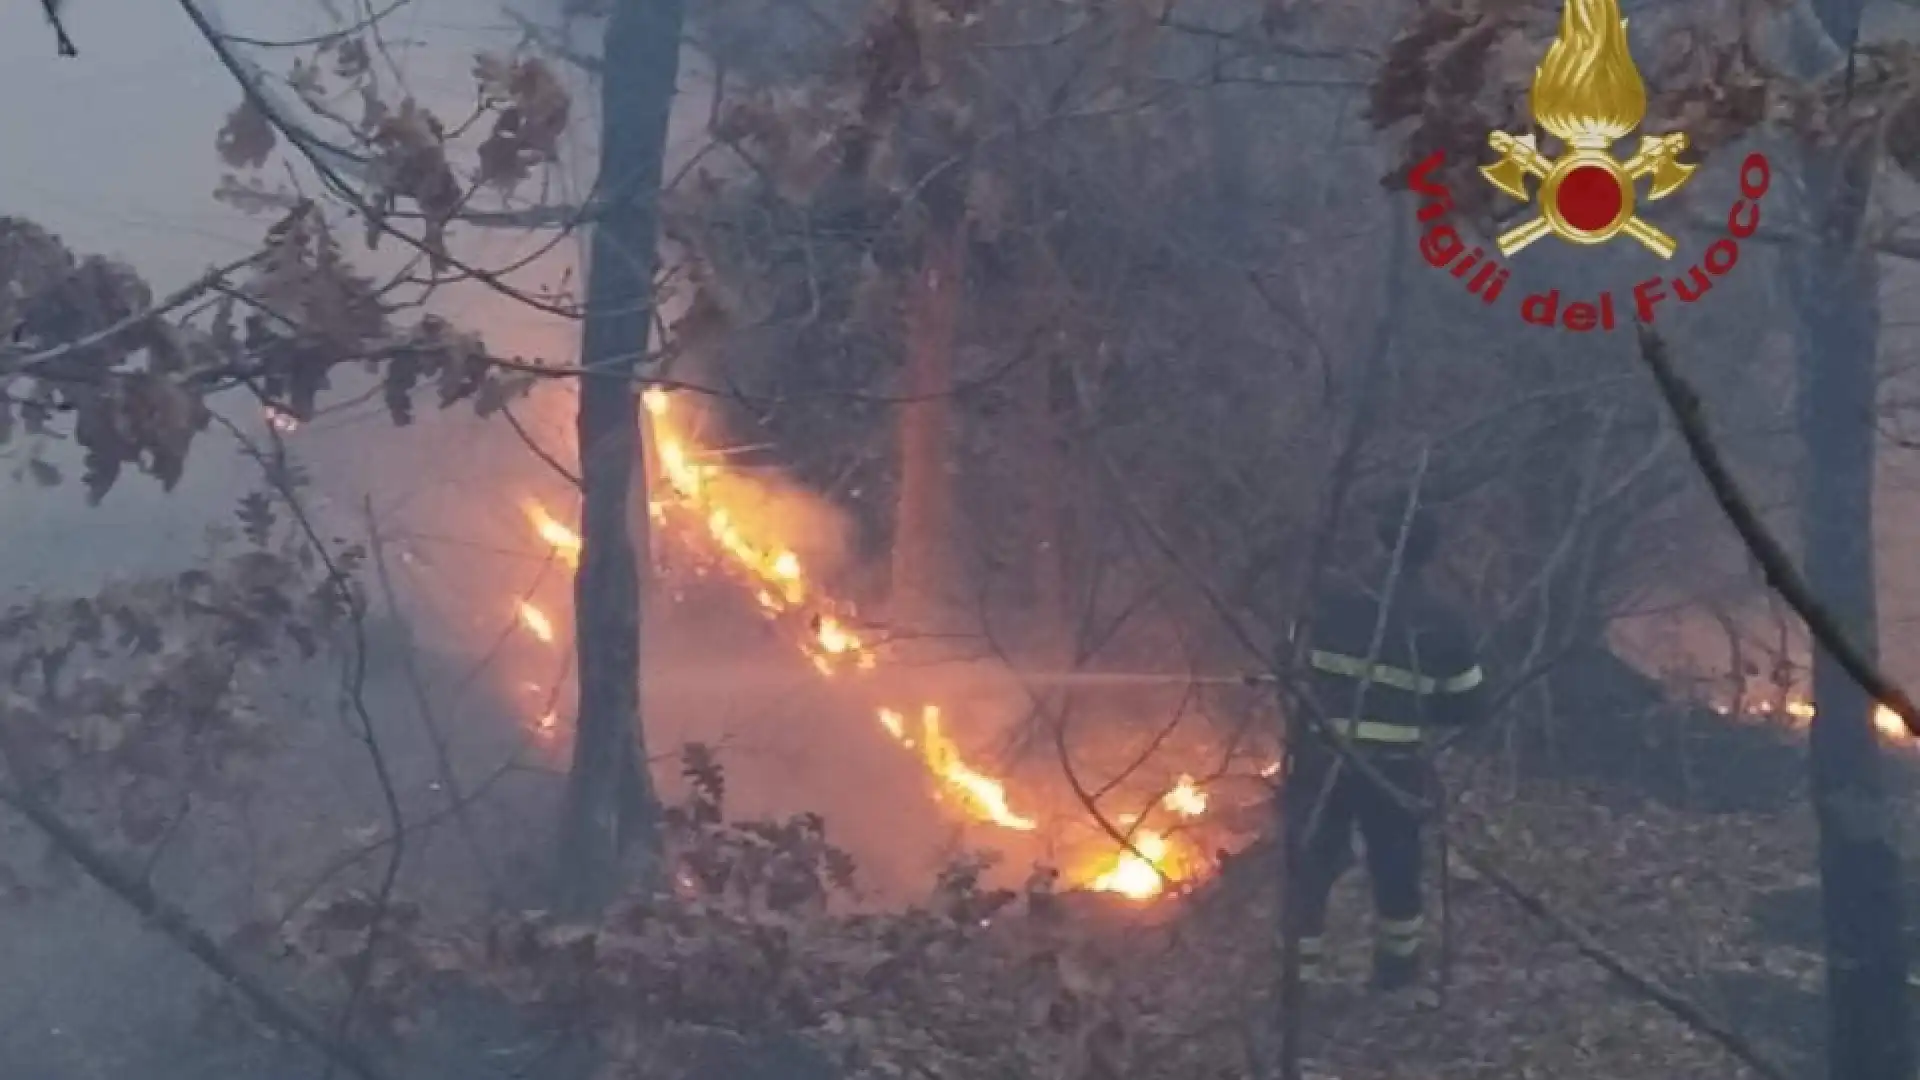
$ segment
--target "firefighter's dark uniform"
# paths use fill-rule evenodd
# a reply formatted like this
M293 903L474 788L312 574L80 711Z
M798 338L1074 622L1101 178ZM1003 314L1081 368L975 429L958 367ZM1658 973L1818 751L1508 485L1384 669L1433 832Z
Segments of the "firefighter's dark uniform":
M1332 589L1322 594L1312 613L1308 643L1309 685L1318 713L1395 788L1420 801L1427 797L1427 764L1421 747L1431 729L1471 724L1481 709L1483 674L1465 621L1413 581L1402 583L1392 605L1358 717L1350 715L1375 632L1379 601L1360 590ZM1419 816L1352 764L1339 764L1336 750L1322 737L1308 736L1297 750L1284 797L1293 826L1304 830L1290 908L1298 922L1303 975L1318 978L1329 893L1352 860L1352 835L1357 825L1364 843L1375 908L1375 982L1389 989L1408 984L1417 976L1423 931L1421 822Z

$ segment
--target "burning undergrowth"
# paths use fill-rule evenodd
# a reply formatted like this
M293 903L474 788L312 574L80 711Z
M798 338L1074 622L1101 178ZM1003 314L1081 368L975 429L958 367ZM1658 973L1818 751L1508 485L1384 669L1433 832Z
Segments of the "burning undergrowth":
M1669 645L1663 653L1634 642L1571 656L1558 665L1551 679L1551 698L1508 714L1500 741L1515 768L1534 778L1603 786L1610 800L1649 799L1675 807L1736 812L1778 811L1806 797L1808 738L1815 713L1801 647L1786 639L1765 657L1749 646L1745 659ZM1920 758L1895 713L1880 705L1872 718L1892 775L1913 775ZM1469 741L1492 744L1493 734Z
M852 600L851 535L833 507L767 469L739 467L725 442L704 427L698 398L654 388L643 395L648 433L650 546L656 575L649 621L659 621L661 600L746 607L757 614L763 637L790 660L747 660L757 647L737 629L709 632L725 660L648 652L649 735L658 743L711 736L676 720L676 690L698 682L709 695L719 683L741 691L804 671L814 684L763 697L763 706L807 727L809 738L793 744L832 744L844 758L839 783L886 794L863 805L829 797L835 816L915 816L902 802L936 803L960 846L996 849L1012 867L1043 863L1061 867L1066 884L1145 900L1204 876L1232 833L1209 818L1214 803L1201 780L1226 771L1218 740L1189 735L1204 728L1180 693L1167 698L1184 728L1136 738L1112 737L1116 725L1080 725L1081 730L1104 734L1091 754L1078 733L1071 748L1044 747L1018 768L1003 753L1014 727L1048 728L1047 704L996 658L927 664ZM522 640L521 661L508 667L527 710L530 730L556 764L565 758L571 699L567 574L552 574L511 602ZM562 508L530 495L519 503L525 539L563 569L576 565L582 543ZM821 715L852 709L869 718L861 733L838 730ZM928 847L932 828L907 826L890 842ZM779 741L763 717L747 723L764 745ZM883 773L917 772L914 790L888 784ZM812 692L822 695L805 711L794 703ZM1062 778L1068 759L1086 777ZM853 834L874 833L870 822L853 822Z
M778 822L725 822L721 809L726 779L697 749L681 759L693 795L670 816L667 886L585 923L525 912L462 928L433 927L410 907L389 914L408 930L392 936L363 1002L397 1035L417 1024L455 987L504 997L537 1029L591 1034L610 1077L680 1078L669 1053L691 1036L745 1046L788 1046L795 1074L845 1078L1047 1076L1068 1080L1255 1075L1274 1033L1273 869L1260 852L1188 898L1145 910L1114 897L1065 893L1045 874L1007 890L986 886L980 860L956 862L917 903L885 913L863 912L847 889L847 861L822 821L806 814ZM1622 812L1562 786L1523 785L1515 795L1496 795L1467 771L1454 771L1456 834L1497 850L1504 868L1632 964L1725 1014L1720 985L1764 983L1813 1016L1818 957L1804 943L1775 940L1747 911L1758 899L1804 887L1814 836L1805 815L1700 815L1649 806ZM1577 1078L1734 1074L1720 1049L1619 985L1476 878L1451 883L1452 980L1442 1009L1423 1013L1358 995L1367 947L1364 883L1350 877L1336 903L1334 970L1342 982L1315 994L1305 1026L1312 1072L1354 1080L1548 1075ZM313 973L348 973L377 905L353 895L311 913L290 933L295 953ZM1781 1055L1805 1048L1764 1044Z
M1064 1076L1126 1075L1145 1034L1135 1023L1123 973L1091 943L1142 927L1117 900L1101 900L1110 917L1088 920L1086 903L1059 894L1053 874L1034 874L1021 889L992 889L983 882L989 859L963 859L947 867L921 903L886 914L858 914L851 857L833 845L821 818L802 814L781 822L727 822L722 811L726 780L710 752L696 746L681 756L692 797L668 815L664 889L623 901L594 924L572 923L541 913L522 913L467 931L428 931L418 909L402 905L384 916L406 927L368 987L366 1001L389 1035L403 1035L449 984L483 987L506 997L542 1024L594 1034L615 1076L663 1075L652 1057L677 1028L724 1032L745 1040L797 1034L858 1075L980 1076L979 1068ZM288 933L295 952L313 971L343 971L375 918L376 902L358 894L315 910Z

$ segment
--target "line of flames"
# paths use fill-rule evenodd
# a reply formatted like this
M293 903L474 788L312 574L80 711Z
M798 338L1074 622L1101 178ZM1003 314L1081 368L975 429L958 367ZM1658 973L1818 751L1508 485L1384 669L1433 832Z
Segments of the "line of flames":
M683 518L750 588L765 615L805 626L795 637L803 654L825 678L875 669L880 661L874 649L852 627L849 609L817 591L796 551L751 535L719 499L715 482L720 466L699 461L666 393L656 389L644 393L658 466L666 487L648 507L655 521ZM882 729L902 748L913 752L937 783L940 795L975 820L1018 832L1035 832L1040 823L1015 809L1003 782L971 765L945 730L941 708L928 702L915 709L878 708L875 715ZM1082 887L1143 900L1159 895L1169 882L1187 879L1201 868L1197 853L1178 836L1147 827L1129 815L1117 823L1129 832L1129 846L1077 877ZM577 567L581 537L534 500L522 507L537 536L567 565ZM1159 807L1176 818L1194 818L1206 812L1207 796L1190 777L1184 777L1160 800ZM557 639L552 619L524 599L517 610L520 622L533 637L550 645ZM550 711L538 721L541 731L551 731L558 719Z
M824 678L877 669L877 651L852 628L850 611L830 597L821 595L807 575L800 556L787 547L753 537L719 499L714 481L722 466L703 462L678 424L669 395L657 389L645 393L658 465L667 488L649 506L651 516L663 525L675 517L684 519L751 589L758 605L768 617L800 623L805 628L793 637L808 660ZM1015 809L1004 782L971 765L946 731L941 707L928 702L917 709L878 708L875 716L881 728L902 748L914 752L943 795L974 820L1018 832L1036 832L1039 822ZM1147 900L1200 871L1197 853L1179 837L1142 825L1135 815L1123 815L1115 824L1128 831L1131 850L1122 850L1077 877L1082 887ZM578 567L580 536L534 500L522 507L537 536L569 567ZM1195 819L1207 812L1208 795L1191 777L1182 776L1157 805L1175 818ZM1742 703L1742 715L1784 717L1804 726L1816 713L1812 702L1792 695L1777 703L1762 696ZM522 625L536 640L552 645L558 636L552 619L538 607L522 599L517 612ZM1884 737L1906 739L1903 721L1882 704L1875 709L1874 724ZM557 728L558 716L549 709L537 722L543 733ZM1730 705L1718 704L1715 711L1730 713ZM1261 771L1267 777L1278 770L1274 765Z
M1740 710L1741 715L1748 717L1784 717L1803 727L1810 723L1817 711L1812 701L1790 695L1784 702L1777 703L1765 698L1744 702ZM1904 722L1894 710L1883 704L1877 704L1873 714L1874 727L1884 738L1902 740L1910 738ZM1733 708L1723 702L1713 706L1714 710L1722 715L1731 714Z

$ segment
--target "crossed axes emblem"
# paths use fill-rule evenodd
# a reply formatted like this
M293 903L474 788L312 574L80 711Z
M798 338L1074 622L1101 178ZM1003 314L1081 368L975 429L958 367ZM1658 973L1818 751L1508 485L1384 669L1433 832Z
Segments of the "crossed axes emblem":
M1676 160L1689 141L1684 133L1642 137L1638 151L1624 163L1615 159L1605 146L1576 145L1556 161L1538 151L1534 134L1519 136L1497 131L1488 136L1492 149L1502 155L1501 161L1480 168L1491 185L1520 202L1531 202L1524 179L1530 175L1541 181L1538 201L1540 215L1505 232L1495 241L1502 254L1509 256L1550 233L1575 244L1601 244L1623 231L1662 258L1671 258L1678 247L1673 237L1635 215L1635 180L1652 177L1648 201L1663 199L1685 184L1696 167Z

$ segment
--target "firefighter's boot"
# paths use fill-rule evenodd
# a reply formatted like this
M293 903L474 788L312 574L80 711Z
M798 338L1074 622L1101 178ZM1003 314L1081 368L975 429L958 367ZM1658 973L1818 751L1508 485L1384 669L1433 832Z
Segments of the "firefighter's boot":
M1373 988L1385 992L1394 992L1416 985L1421 975L1421 948L1424 923L1420 916L1402 920L1383 919L1378 922L1372 981Z

